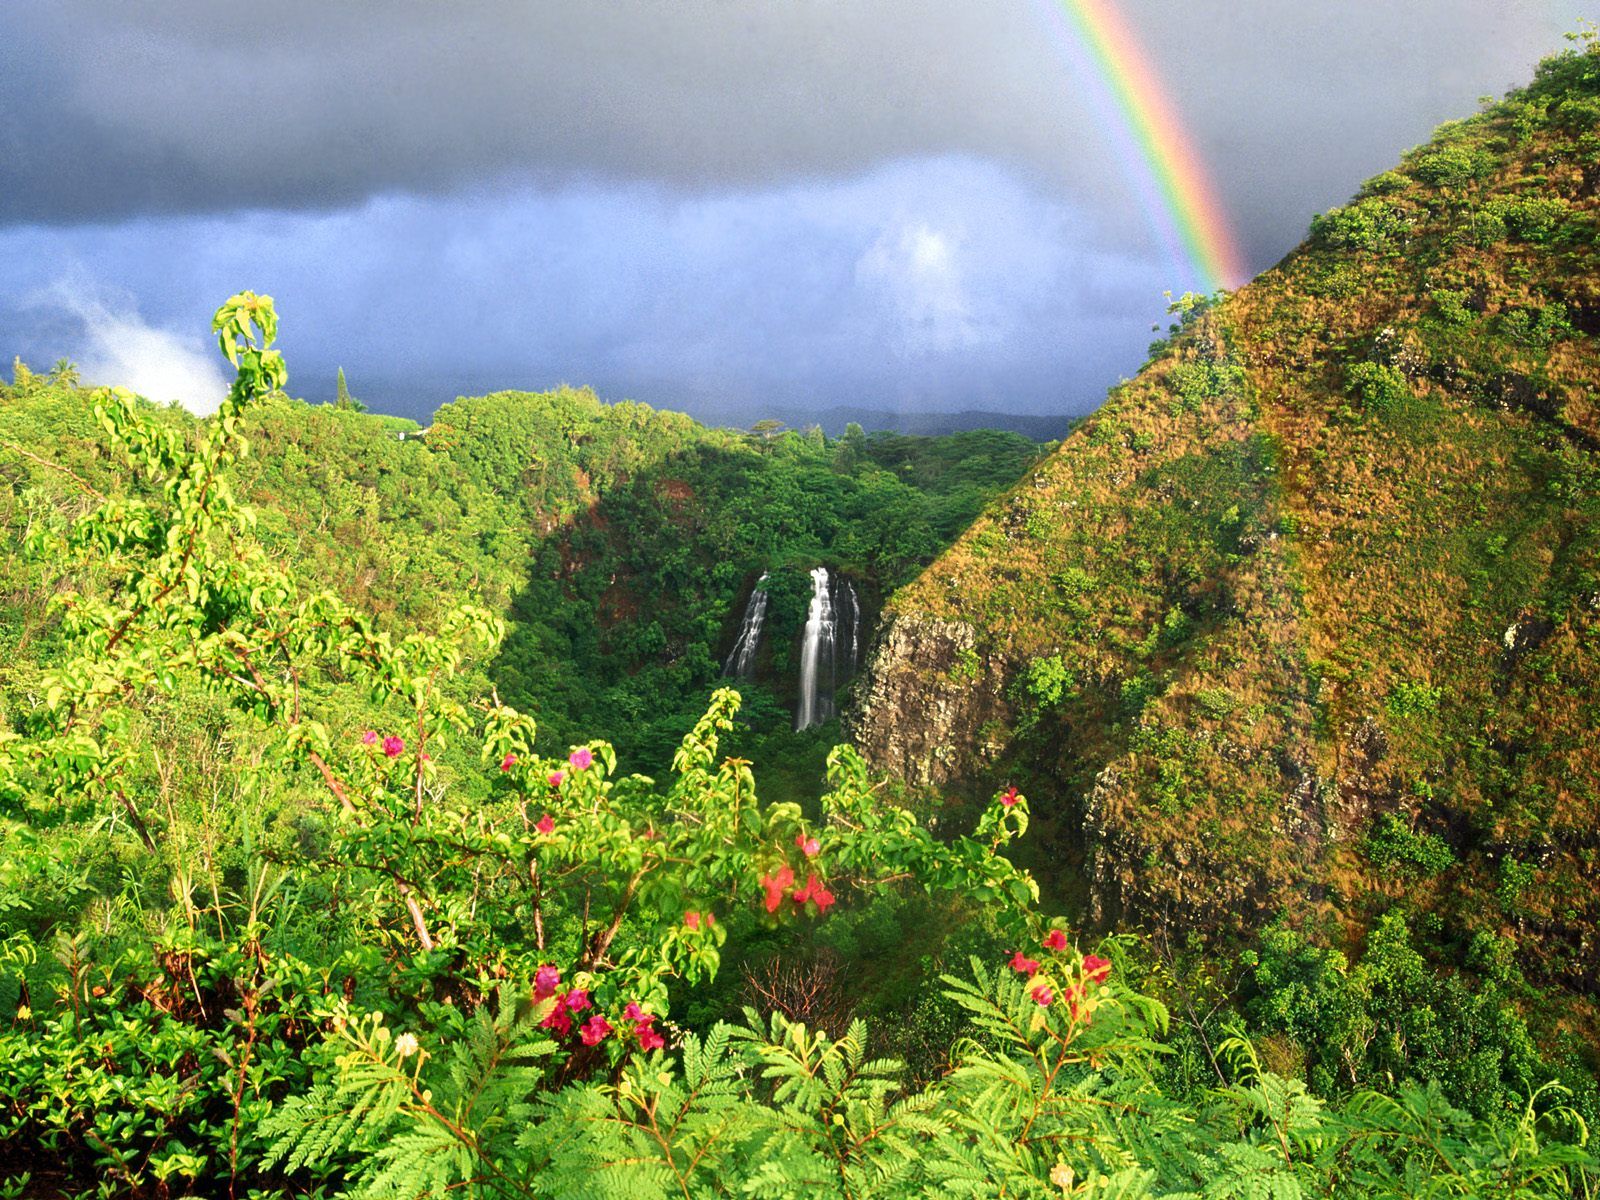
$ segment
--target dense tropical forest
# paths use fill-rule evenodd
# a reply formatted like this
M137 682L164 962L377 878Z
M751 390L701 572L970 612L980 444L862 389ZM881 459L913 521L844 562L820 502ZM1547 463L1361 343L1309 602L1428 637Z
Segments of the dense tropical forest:
M1330 214L1283 264L1234 294L1182 298L1145 371L1056 447L993 431L942 436L706 428L685 417L572 389L457 399L428 425L291 399L272 300L246 291L218 310L214 333L236 381L208 419L18 364L0 396L0 1196L1592 1197L1600 1186L1596 904L1600 482L1600 47L1591 39L1544 63L1530 86L1452 126ZM848 588L872 652L835 671L832 715L812 722L818 623L830 604Z

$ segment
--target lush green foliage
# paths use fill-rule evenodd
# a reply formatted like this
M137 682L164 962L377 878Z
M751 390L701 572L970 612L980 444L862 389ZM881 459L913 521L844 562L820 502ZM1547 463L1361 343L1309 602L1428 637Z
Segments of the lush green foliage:
M239 377L216 418L192 430L147 416L128 396L107 397L97 416L140 486L33 529L29 559L96 563L96 590L60 594L62 654L0 732L4 971L17 1016L0 1038L0 1140L11 1172L42 1171L39 1183L108 1194L240 1193L432 1196L1391 1195L1426 1176L1463 1195L1562 1196L1589 1178L1583 1124L1548 1091L1496 1126L1479 1124L1429 1091L1358 1095L1337 1112L1260 1064L1246 1041L1222 1043L1223 1087L1184 1098L1165 1094L1159 1080L1167 1011L1124 984L1125 961L1081 953L1034 909L1037 888L999 852L1027 828L1028 802L1011 788L986 808L971 833L940 840L884 797L847 747L830 755L829 789L815 810L759 800L749 763L719 753L739 700L722 690L676 752L669 784L616 773L613 748L596 740L541 754L531 719L495 700L464 704L445 685L502 633L495 615L469 606L441 613L436 632L391 633L328 591L309 590L262 541L232 482L250 449L240 421L284 381L270 301L246 294L220 310L216 331ZM779 1003L694 1030L670 1017L717 974L730 936L832 921L835 902L910 889L983 915L1015 951L943 976L944 998L960 1015L948 1070L919 1083L895 1060L873 1057L859 1020L830 1035L804 1026ZM180 795L147 732L179 702L214 721L194 746L210 788Z

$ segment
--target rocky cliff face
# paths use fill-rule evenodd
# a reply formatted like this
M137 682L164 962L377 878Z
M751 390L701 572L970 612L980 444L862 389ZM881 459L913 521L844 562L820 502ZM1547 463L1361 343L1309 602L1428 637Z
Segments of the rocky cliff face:
M985 743L979 732L987 726L1002 724L1010 713L1005 702L1006 662L997 656L978 654L976 631L968 622L890 613L875 641L848 730L870 761L914 786L935 786L972 775L999 746Z
M1253 284L1215 302L1187 303L1150 364L891 603L851 732L873 765L918 784L989 783L1002 771L1028 790L1041 828L1058 830L1062 862L1081 863L1090 916L1122 925L1164 921L1210 928L1249 926L1281 913L1357 928L1392 901L1397 870L1412 901L1437 913L1463 945L1480 929L1537 939L1540 973L1568 980L1600 978L1599 922L1600 716L1592 702L1600 659L1600 461L1600 142L1600 72L1568 58L1505 104L1450 127L1342 209L1316 219L1309 242Z

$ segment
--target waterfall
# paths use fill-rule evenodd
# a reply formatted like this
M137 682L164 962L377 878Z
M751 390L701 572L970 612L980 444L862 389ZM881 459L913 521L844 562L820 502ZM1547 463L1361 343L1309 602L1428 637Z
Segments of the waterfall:
M756 658L768 603L768 595L764 587L769 575L764 572L758 580L747 602L737 638L723 668L723 676L740 679L753 679Z
M823 567L812 568L812 595L803 637L795 727L798 732L821 723L833 715L833 693L835 673L836 623L828 570Z
M861 628L859 603L853 584L847 580L841 580L842 588L838 589L837 606L839 612L838 655L841 669L836 672L836 685L850 679L859 664Z

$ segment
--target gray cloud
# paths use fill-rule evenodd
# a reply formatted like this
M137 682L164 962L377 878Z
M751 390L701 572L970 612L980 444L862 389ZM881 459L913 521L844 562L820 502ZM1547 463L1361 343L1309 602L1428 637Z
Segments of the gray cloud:
M805 177L845 178L898 158L965 154L1000 161L1096 211L1108 237L1132 244L1146 232L1081 91L1051 38L1052 0L487 0L481 2L281 0L241 9L189 0L12 0L0 10L0 223L114 220L136 213L341 207L384 192L441 192L510 177L556 187L578 180L647 181L697 191L757 188ZM1125 0L1122 6L1166 77L1236 218L1253 267L1263 266L1296 240L1312 210L1335 202L1441 119L1462 114L1478 94L1520 82L1588 0L1358 0L1322 5L1273 0Z
M39 305L8 319L8 298L75 297L54 286L59 272L93 273L104 289L135 294L152 325L203 334L211 308L240 286L268 292L277 300L292 392L328 399L336 366L345 366L357 396L382 408L422 416L460 392L572 382L721 418L760 410L762 405L858 403L926 409L972 407L1057 413L1092 409L1107 381L1138 366L1169 282L1164 262L1108 249L1093 215L1038 192L1017 175L978 161L941 159L900 163L847 181L710 196L639 186L386 198L329 213L252 213L139 219L117 225L0 229L0 259L15 266L0 282L0 350L41 362L95 355L82 314Z

